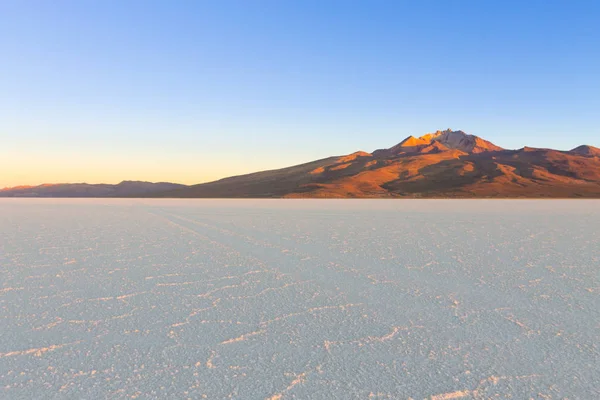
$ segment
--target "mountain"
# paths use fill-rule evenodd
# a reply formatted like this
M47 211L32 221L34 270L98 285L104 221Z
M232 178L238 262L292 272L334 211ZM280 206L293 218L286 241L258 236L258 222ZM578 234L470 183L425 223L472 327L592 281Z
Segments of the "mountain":
M500 151L504 149L476 136L467 134L462 131L454 131L448 129L444 131L438 131L419 137L410 136L398 144L388 149L375 150L374 155L378 156L415 152L429 152L434 148L437 150L447 150L451 149L458 150L468 153L480 153L490 151Z
M533 198L600 198L600 149L585 144L569 151L527 147L516 150L507 150L477 136L449 129L417 137L410 136L390 148L379 149L371 153L359 151L348 155L331 157L285 168L230 177L212 182L190 186L174 184L125 181L116 185L62 184L11 188L0 190L0 197L156 197L201 198L425 198L447 197L452 198L514 197Z
M571 150L570 152L576 154L588 156L593 156L600 157L600 148L598 148L591 146L586 145L582 145Z
M46 184L35 186L20 186L9 188L0 189L0 197L130 197L148 195L153 193L162 192L184 188L187 186L178 184L160 182L156 183L137 181L124 181L116 185L106 184L89 184L85 183L61 184Z
M351 198L449 197L454 198L503 197L547 198L580 197L600 198L600 150L590 146L581 146L570 151L563 151L525 147L518 150L506 150L477 136L447 129L418 137L410 136L391 148L377 150L372 153L358 152L345 156L328 158L286 168L231 177L212 182L154 194L149 197L201 197L268 198L272 197Z

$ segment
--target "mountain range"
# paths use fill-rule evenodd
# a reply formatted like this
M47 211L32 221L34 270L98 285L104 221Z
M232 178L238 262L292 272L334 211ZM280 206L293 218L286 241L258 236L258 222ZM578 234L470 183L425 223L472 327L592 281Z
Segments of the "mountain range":
M66 184L0 189L0 197L163 197L186 198L403 198L479 198L495 197L502 198L518 197L529 198L600 198L600 149L585 144L569 151L526 147L516 150L507 150L477 136L448 129L416 137L410 136L394 146L369 153L360 151L348 155L331 157L285 168L230 177L212 182L189 186L167 183L125 182L115 185Z
M118 184L98 184L76 183L44 184L36 186L20 186L9 188L0 189L0 197L128 197L137 196L142 197L151 193L158 193L187 187L184 185L164 182L156 183L137 181L124 181Z

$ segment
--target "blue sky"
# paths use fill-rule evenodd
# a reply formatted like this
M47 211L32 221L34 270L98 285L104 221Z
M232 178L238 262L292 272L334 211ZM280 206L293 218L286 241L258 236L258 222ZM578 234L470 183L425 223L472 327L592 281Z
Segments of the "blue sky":
M0 2L0 186L72 181L115 182L125 179L197 183L235 174L286 166L334 155L391 146L406 137L448 128L461 129L508 148L532 146L568 149L583 143L600 146L600 1L312 1L253 1L16 1Z

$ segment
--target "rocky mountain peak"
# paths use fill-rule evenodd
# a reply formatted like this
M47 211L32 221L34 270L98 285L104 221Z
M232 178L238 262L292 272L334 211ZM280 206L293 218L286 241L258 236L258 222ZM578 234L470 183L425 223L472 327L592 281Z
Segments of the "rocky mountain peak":
M429 133L419 137L409 136L397 145L387 150L392 153L404 152L408 150L417 150L422 146L427 146L437 142L441 144L446 148L450 150L458 150L467 153L479 153L489 151L500 151L504 149L492 143L477 136L468 134L460 130L454 131L450 128L445 130L438 130L432 133Z

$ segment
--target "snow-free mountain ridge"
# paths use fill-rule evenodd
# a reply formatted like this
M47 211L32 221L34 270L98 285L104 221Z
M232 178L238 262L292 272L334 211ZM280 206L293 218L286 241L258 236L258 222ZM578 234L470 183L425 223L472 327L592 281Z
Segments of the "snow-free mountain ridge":
M9 188L0 189L0 197L130 197L135 196L135 197L187 187L185 185L163 182L156 183L139 181L123 181L118 184L98 184L76 183L45 184L34 186L20 186Z
M172 197L195 198L267 198L290 197L325 198L398 198L433 197L468 198L490 197L565 198L600 198L600 149L585 144L568 151L527 147L516 150L504 149L480 137L457 130L448 129L419 136L410 136L390 148L376 150L372 153L358 151L348 155L331 157L285 168L230 177L207 183L189 186L161 183L123 183L116 185L69 184L7 189L0 191L0 196L47 197Z

